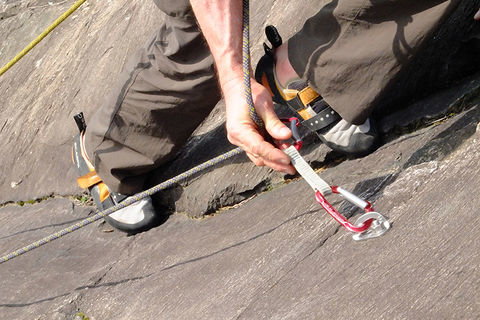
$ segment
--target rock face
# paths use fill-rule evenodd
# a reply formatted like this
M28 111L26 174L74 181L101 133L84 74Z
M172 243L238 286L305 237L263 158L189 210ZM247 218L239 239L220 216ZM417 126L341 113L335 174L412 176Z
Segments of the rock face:
M342 163L325 171L323 176L329 181L333 179L375 203L377 210L389 216L394 228L381 238L358 243L321 210L308 187L301 179L263 194L237 208L208 219L194 221L182 215L173 215L163 226L128 238L117 232L105 233L105 226L85 228L71 235L0 266L3 278L0 312L7 319L72 319L77 312L82 312L92 319L285 319L339 319L352 318L367 319L390 318L415 319L459 318L474 319L480 317L478 233L478 197L471 196L479 192L479 130L480 110L477 103L474 108L441 124L397 138L366 158ZM4 251L48 234L86 214L86 209L75 206L65 199L53 199L37 205L21 207L9 206L0 209L2 247ZM348 214L353 214L351 207L334 203Z
M404 93L415 99L412 104L400 95L391 97L392 108L377 115L385 142L375 153L360 159L347 159L331 152L310 135L303 154L327 182L338 184L373 202L377 210L388 216L394 227L382 238L358 243L314 202L313 192L301 178L287 177L264 168L255 168L243 155L159 195L156 199L176 211L163 225L129 238L100 222L1 265L0 315L2 319L78 319L80 312L92 319L439 319L480 319L480 291L478 214L479 168L480 78L476 71L475 36L478 25L461 20L462 13L480 6L480 1L465 1L433 39L431 47L454 46L453 54L430 53L431 61L420 55L415 68L405 71ZM82 109L90 116L118 75L126 58L149 38L161 16L152 2L116 1L89 1L4 76L0 84L0 139L1 154L0 203L31 200L54 194L53 198L22 206L12 203L0 207L0 251L2 255L72 224L91 213L93 208L73 198L82 194L74 184L75 175L69 159L71 138L76 131L71 116ZM74 1L0 1L0 48L2 65L71 5ZM225 137L221 103L171 165L159 169L152 178L152 185L231 148ZM252 2L253 60L261 55L262 29L266 23L275 23L286 38L301 26L302 20L290 17L309 17L323 1L302 2L265 0ZM358 213L353 207L333 197L333 203L354 222ZM443 60L446 66L432 84L430 71ZM421 81L428 83L419 93ZM430 95L426 93L449 86Z
M3 116L0 120L0 147L3 151L0 169L4 174L0 178L0 203L31 200L51 195L73 195L82 193L75 185L75 173L70 161L70 144L76 130L71 116L83 110L88 118L102 102L128 58L136 48L148 41L162 16L151 0L140 6L134 2L104 2L88 1L33 50L2 77L0 101ZM384 105L404 109L406 98L419 97L436 88L451 84L453 80L477 70L476 58L478 54L476 43L480 27L470 19L463 19L467 12L477 5L477 1L464 1L444 28L440 29L427 47L432 49L418 59L399 81L399 85ZM234 167L227 166L222 172L215 171L212 181L223 180L211 189L210 183L190 182L191 188L180 187L173 195L161 196L161 201L179 211L186 212L191 216L200 216L237 202L284 181L284 177L265 170L254 168L243 158L238 158ZM71 5L71 1L23 1L2 1L0 33L7 35L0 45L0 63L3 65ZM269 1L252 1L251 20L253 61L257 61L263 50L261 44L264 40L263 29L266 24L275 24L286 39L302 26L304 18L292 21L291 16L308 17L324 2L316 1L300 5L285 0ZM229 148L224 137L222 108L221 103L210 118L171 168L161 168L154 183L196 164ZM338 156L328 154L328 149L318 144L318 140L312 139L310 160L316 162L318 167L325 165L325 161ZM393 108L384 108L379 118L391 116ZM227 173L235 172L237 178L225 180L220 177ZM411 121L418 120L424 114L415 114ZM445 50L445 42L456 49ZM199 204L199 198L192 190L198 192L202 199ZM430 70L443 70L440 75ZM208 152L203 150L208 141ZM435 81L427 77L437 77Z
M71 140L76 131L72 116L82 110L90 116L101 102L108 89L115 81L115 76L121 71L124 61L141 45L148 40L161 16L153 2L149 1L142 5L129 1L87 1L80 8L16 65L2 76L0 104L2 113L0 128L0 146L4 153L0 166L2 174L0 178L0 202L34 199L53 194L68 195L82 193L74 183L75 173L70 160ZM1 65L7 62L51 23L71 6L73 1L55 1L50 5L44 0L38 7L35 1L19 1L5 6L17 5L25 9L19 13L0 21L0 34L8 36L0 45L2 54L0 60ZM11 188L11 183L18 183L15 188Z

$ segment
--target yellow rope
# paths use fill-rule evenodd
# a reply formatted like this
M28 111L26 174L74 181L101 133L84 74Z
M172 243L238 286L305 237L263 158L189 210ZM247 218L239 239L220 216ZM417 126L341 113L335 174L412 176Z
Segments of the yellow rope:
M2 75L31 50L34 47L50 33L54 29L87 0L77 0L71 8L64 13L58 18L44 31L34 40L26 47L19 53L9 62L5 66L0 69L0 76Z

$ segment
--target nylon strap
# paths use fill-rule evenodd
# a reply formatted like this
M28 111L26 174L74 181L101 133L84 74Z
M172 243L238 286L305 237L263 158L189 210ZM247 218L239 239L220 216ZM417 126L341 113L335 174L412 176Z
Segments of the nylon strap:
M335 122L341 120L341 116L325 103L325 106L323 110L319 112L314 116L302 122L304 126L314 132L325 128Z
M90 172L78 178L77 179L77 183L81 189L86 189L99 183L103 181L102 180L95 171L90 171Z
M321 96L318 93L310 87L307 86L307 87L298 92L298 96L302 103L306 106L310 104L316 99Z
M285 153L291 158L291 162L297 171L305 180L312 188L315 191L319 191L323 195L327 195L331 193L331 189L330 185L325 182L311 167L303 158L298 151L293 145L283 150L284 154Z

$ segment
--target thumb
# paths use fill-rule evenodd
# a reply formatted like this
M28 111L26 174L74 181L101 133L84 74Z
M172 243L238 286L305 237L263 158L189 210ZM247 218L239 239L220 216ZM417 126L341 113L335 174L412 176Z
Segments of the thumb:
M276 140L285 140L290 138L292 134L290 130L280 121L274 110L272 98L268 90L262 85L253 80L252 83L252 96L253 94L255 108L258 114L262 119L265 125L265 129L272 138Z
M480 20L480 10L475 14L474 19L476 20Z
M268 112L265 118L264 119L265 127L270 136L276 140L285 140L289 139L292 135L291 131L286 125L282 123L274 112Z

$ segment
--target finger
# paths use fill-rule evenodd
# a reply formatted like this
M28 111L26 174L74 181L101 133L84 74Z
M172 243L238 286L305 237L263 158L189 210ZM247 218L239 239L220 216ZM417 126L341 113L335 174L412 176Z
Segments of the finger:
M276 114L275 114L272 109L272 112L268 111L266 113L263 119L264 119L265 127L270 136L276 140L286 140L291 138L292 134L290 129L284 124L280 121Z
M276 171L281 172L292 175L294 175L296 172L295 168L291 165L280 165L276 163L267 161L264 161L265 165L271 168Z
M249 159L257 166L266 166L276 171L283 172L287 174L293 175L297 172L296 171L294 167L290 165L280 165L274 162L267 161L263 159L258 155L254 155L250 153L246 153Z
M290 163L290 158L282 151L269 143L264 141L261 146L261 150L257 150L260 154L265 165L275 170L290 174L295 174L296 170Z
M480 10L475 14L474 19L476 20L480 20Z
M248 153L257 155L261 158L263 158L272 162L288 165L290 161L287 155L264 140L263 136L256 130L253 125L242 124L231 124L227 129L229 141L234 144L240 147Z
M262 119L265 125L265 129L266 129L270 136L277 140L286 140L290 138L292 134L289 128L282 123L276 114L273 108L273 104L270 99L262 99L258 98L256 102L256 110L259 115Z
M280 165L289 165L290 161L289 157L282 151L275 147L271 144L263 140L257 143L250 146L251 153L257 154L265 161L272 162L276 163Z
M255 132L248 134L244 133L241 137L243 141L247 141L247 143L243 143L236 139L230 138L231 142L239 146L244 150L245 150L248 157L256 166L267 166L273 169L273 170L282 172L293 175L296 171L293 166L290 165L290 160L287 155L264 140L262 136ZM253 145L248 143L253 141Z
M257 166L265 166L265 164L262 158L259 157L259 155L254 154L247 152L246 153L247 155L250 160Z

